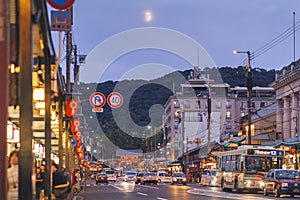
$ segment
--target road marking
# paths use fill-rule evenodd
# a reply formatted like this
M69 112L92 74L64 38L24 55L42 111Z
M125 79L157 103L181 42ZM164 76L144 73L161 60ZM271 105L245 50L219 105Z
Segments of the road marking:
M191 194L196 194L205 196L221 198L227 199L244 200L249 200L256 199L259 197L253 196L246 196L248 197L242 196L242 198L240 194L226 193L227 192L214 191L210 191L202 189L194 189L186 191ZM264 198L264 200L273 200L270 198Z
M158 197L156 198L159 200L167 200L169 199Z
M137 194L144 196L148 196L148 194L137 192Z
M114 185L109 185L116 188L122 191L124 191L124 189Z

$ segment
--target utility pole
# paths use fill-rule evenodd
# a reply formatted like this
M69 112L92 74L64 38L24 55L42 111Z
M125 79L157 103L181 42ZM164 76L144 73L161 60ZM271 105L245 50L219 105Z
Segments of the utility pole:
M247 58L246 74L247 90L247 98L248 98L247 102L248 118L248 144L251 145L251 102L252 84L252 73L250 63L251 58L250 51L234 51L232 52L236 54L239 53L243 53L247 54Z
M19 199L32 199L33 190L32 189L32 165L33 161L32 150L32 141L33 135L32 131L33 117L33 110L32 83L32 75L33 63L32 59L33 53L33 39L32 34L33 28L32 21L32 15L33 1L16 1L17 4L21 4L19 14L19 56L20 76L20 80L19 84L20 88L19 92L20 96L19 107L20 105L20 139L19 170ZM8 67L6 66L0 66L3 67Z
M0 176L2 179L0 182L0 199L7 199L7 181L5 177L8 177L6 172L7 168L6 164L7 164L7 134L8 104L8 79L9 71L8 73L9 59L10 58L9 51L10 47L9 42L10 25L9 24L10 14L10 10L9 1L5 0L0 0L0 52L1 56L0 63L0 72L1 76L0 83L0 114L1 112L0 119L0 159L2 162L0 165Z

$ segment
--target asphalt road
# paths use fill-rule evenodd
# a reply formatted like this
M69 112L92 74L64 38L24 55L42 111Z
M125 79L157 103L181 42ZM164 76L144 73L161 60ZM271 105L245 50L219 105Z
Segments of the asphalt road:
M74 200L96 200L100 199L111 200L155 200L153 199L160 200L202 200L219 200L223 199L230 200L253 200L257 199L270 200L278 199L272 196L265 197L262 193L256 194L249 193L245 192L241 193L229 192L223 192L217 187L203 187L198 184L188 184L187 186L179 185L171 185L168 183L163 183L156 185L142 185L131 183L124 182L120 181L115 183L111 181L108 185L102 184L96 185L94 181L89 181L83 185L83 190L79 193L74 196ZM289 196L283 196L279 199L299 199L300 195L298 198L289 198Z

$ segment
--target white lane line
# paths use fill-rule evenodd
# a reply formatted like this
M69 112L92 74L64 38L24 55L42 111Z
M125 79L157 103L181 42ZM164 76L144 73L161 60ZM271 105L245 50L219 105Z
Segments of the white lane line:
M191 189L193 190L189 190L188 193L201 195L205 196L221 198L228 199L242 200L246 200L257 199L257 197L248 196L244 196L242 197L238 194L233 194L227 193L216 191L204 191L200 189ZM273 200L269 198L268 198L264 198L264 200Z
M148 194L137 192L137 194L144 196L148 196Z
M169 199L158 197L156 198L159 200L167 200Z
M124 191L124 189L114 185L109 185L116 188L122 191Z

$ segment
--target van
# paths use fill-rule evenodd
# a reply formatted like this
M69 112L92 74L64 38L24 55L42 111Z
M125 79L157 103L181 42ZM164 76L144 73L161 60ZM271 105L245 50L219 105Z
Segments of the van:
M159 184L161 182L167 183L171 183L171 176L169 175L164 171L158 171L157 174Z

